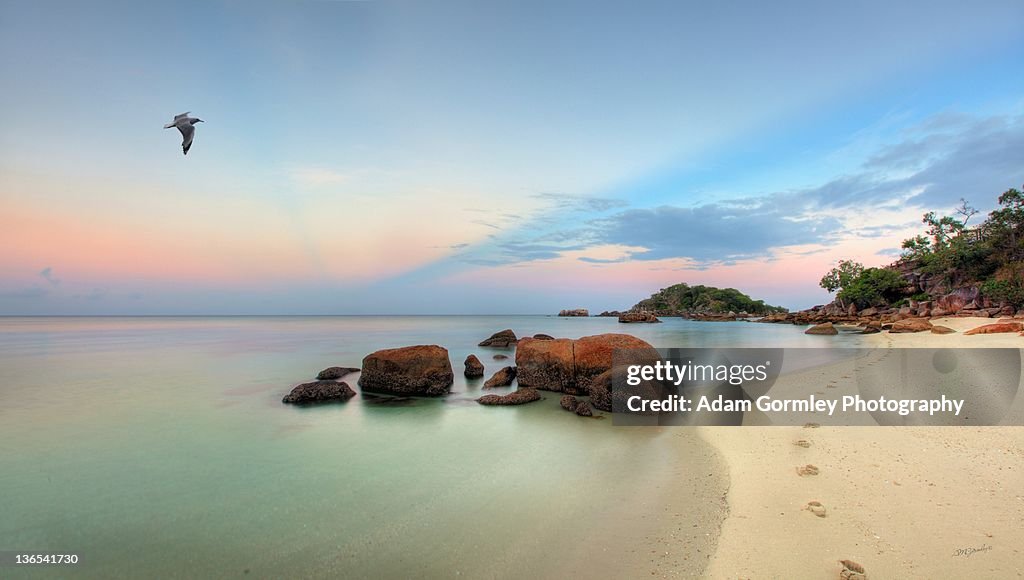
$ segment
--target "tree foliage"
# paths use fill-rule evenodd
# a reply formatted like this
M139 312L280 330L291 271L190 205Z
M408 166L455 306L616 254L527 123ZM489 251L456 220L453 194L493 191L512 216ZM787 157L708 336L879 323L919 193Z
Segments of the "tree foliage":
M907 282L899 272L886 268L866 268L838 293L838 297L845 303L855 304L859 308L887 305L900 299L904 294L907 287Z
M840 260L838 264L822 277L818 285L832 293L845 288L860 276L864 270L863 264L850 260Z
M692 286L682 283L663 289L637 304L634 308L640 310L668 312L705 312L709 313L742 312L753 314L764 314L785 311L784 308L768 305L762 300L754 300L749 296L733 288L722 289L714 287L700 285Z

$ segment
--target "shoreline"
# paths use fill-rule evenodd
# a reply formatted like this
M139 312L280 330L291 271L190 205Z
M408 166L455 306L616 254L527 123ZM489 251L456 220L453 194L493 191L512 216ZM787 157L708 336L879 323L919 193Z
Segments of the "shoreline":
M1024 574L1024 532L1019 524L1024 518L1024 427L1007 426L985 427L768 427L754 414L745 418L743 428L697 427L701 437L715 447L729 467L728 515L705 577L714 578L836 578L842 569L839 560L851 560L863 565L869 578L1020 577ZM931 321L957 330L956 334L940 335L929 333L864 335L866 346L881 348L1024 348L1024 339L1017 333L964 336L963 331L997 320L965 317L938 319ZM813 393L832 365L799 371L784 379L794 388ZM1024 415L1024 379L1005 423L1018 423ZM808 464L818 467L818 475L800 476L795 468ZM820 518L808 508L808 501L823 504L825 516ZM843 377L835 387L854 389L853 378ZM807 448L794 443L799 440L807 441Z

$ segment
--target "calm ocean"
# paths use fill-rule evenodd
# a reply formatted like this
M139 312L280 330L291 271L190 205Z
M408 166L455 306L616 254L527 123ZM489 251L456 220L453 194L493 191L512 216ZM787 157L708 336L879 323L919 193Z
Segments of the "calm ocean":
M0 551L77 553L82 561L78 567L41 570L0 569L0 577L308 577L497 576L547 573L599 557L613 564L634 540L624 530L655 526L652 521L625 522L632 495L673 468L710 478L714 469L704 442L690 435L693 455L679 454L679 434L660 429L612 427L609 420L582 419L558 409L557 395L521 408L478 407L479 383L468 385L461 375L463 358L475 352L491 372L511 362L492 360L497 351L474 346L495 331L510 327L520 336L542 333L572 338L605 332L629 332L659 347L715 346L726 347L823 346L822 337L804 336L801 327L739 323L705 323L668 319L662 324L621 325L613 318L562 318L539 316L370 316L366 317L172 317L0 318ZM456 377L450 397L399 403L359 396L345 404L298 408L279 403L291 387L330 365L359 366L362 357L376 349L424 343L448 347ZM688 488L696 513L720 499L725 475L714 474L719 487ZM856 337L839 336L830 343L855 345Z

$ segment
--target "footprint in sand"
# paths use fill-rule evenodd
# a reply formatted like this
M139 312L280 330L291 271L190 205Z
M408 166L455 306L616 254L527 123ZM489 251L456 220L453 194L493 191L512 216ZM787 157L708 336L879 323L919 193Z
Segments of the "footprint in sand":
M799 476L815 476L819 474L819 469L815 466L811 464L800 467L795 468Z
M799 439L801 440L794 441L794 445L805 448L809 448L812 444L807 440L803 439Z
M809 502L805 505L804 509L809 511L816 516L820 518L824 518L827 517L826 509L824 505L818 501L814 500Z
M840 573L840 580L867 580L866 572L863 566L851 560L840 560L839 562L843 568Z
M804 428L819 428L821 424L817 423L812 423L814 422L810 423L805 423Z

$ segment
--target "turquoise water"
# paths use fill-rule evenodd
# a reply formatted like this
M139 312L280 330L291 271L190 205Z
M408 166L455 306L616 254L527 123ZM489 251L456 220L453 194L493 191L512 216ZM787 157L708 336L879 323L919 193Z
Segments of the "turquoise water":
M630 497L677 462L695 473L709 467L698 456L684 457L670 434L657 428L613 428L610 421L579 418L559 410L556 395L520 408L483 408L473 402L481 387L461 377L462 359L476 352L491 373L509 362L492 360L493 351L474 346L494 331L512 327L520 336L541 332L569 338L604 332L630 332L658 346L821 346L821 337L806 337L800 327L670 320L658 325L619 325L614 318L480 317L0 318L0 551L78 553L83 561L78 567L44 570L0 569L0 577L305 577L500 576L547 573L576 561L621 560L614 552L644 538L622 537L607 525L612 513L629 507ZM448 347L457 379L448 398L395 403L358 396L346 404L299 408L279 403L292 386L330 365L355 366L372 350L421 343ZM716 498L705 498L694 492L694 506ZM695 438L688 443L696 451L706 444Z

